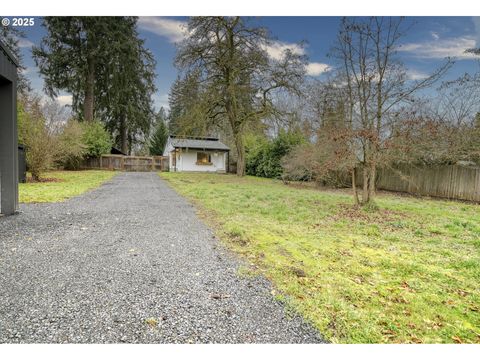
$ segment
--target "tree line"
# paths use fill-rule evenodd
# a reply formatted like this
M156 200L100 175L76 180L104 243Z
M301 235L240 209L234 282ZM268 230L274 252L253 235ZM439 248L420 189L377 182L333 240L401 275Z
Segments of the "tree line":
M128 153L138 138L148 134L154 115L152 96L156 89L154 82L156 62L152 53L144 46L144 40L139 37L136 17L103 17L46 17L42 22L48 33L42 40L41 45L33 48L33 57L45 82L44 91L53 98L62 90L72 95L72 110L82 121L89 122L99 118L114 137L115 142L124 153Z
M403 40L412 27L404 18L379 17L343 18L329 55L333 69L319 79L306 76L307 57L287 47L274 56L268 52L275 44L274 34L248 17L192 17L188 22L185 39L178 44L174 62L179 74L170 91L168 113L163 109L155 113L151 96L155 93L155 59L138 34L136 17L45 17L42 22L47 32L40 45L33 48L33 57L44 80L44 92L53 98L64 92L72 95L71 115L66 120L52 104L44 103L33 93L21 65L19 71L19 114L23 114L25 122L39 120L23 128L39 128L59 145L66 139L82 141L65 157L57 157L49 162L72 166L95 152L89 152L88 133L97 134L99 143L117 146L124 152L162 154L168 134L202 136L218 135L233 149L231 159L235 160L237 176L246 174L292 180L307 180L352 186L355 204L368 204L374 198L378 169L400 165L469 163L479 164L480 115L480 70L446 82L444 76L454 64L454 59L447 59L429 74L418 80L410 79L406 68L398 54ZM21 60L18 42L23 34L10 28L2 28L1 37ZM23 142L40 138L24 133ZM479 49L464 49L474 56L479 54ZM30 144L30 150L43 147ZM50 156L35 156L46 160Z
M25 69L19 43L26 34L12 27L2 27L0 37L20 60L18 95L19 133L20 141L27 146L27 163L35 178L39 177L40 173L55 165L70 167L79 166L83 158L97 155L98 150L85 151L92 146L88 139L95 135L102 151L109 153L112 146L116 146L125 154L151 151L160 156L162 150L158 146L159 136L165 137L165 114L163 109L156 113L151 96L155 93L156 62L152 53L145 46L145 41L139 36L136 17L45 17L41 23L47 32L39 45L32 48L33 58L44 81L44 93L53 100L62 93L70 93L72 100L69 114L52 100L45 101L42 96L33 92L30 83L24 73ZM62 146L62 139L71 141L72 146ZM51 108L55 108L56 115L52 116ZM32 136L36 132L42 136Z
M238 176L246 174L296 180L313 180L331 184L347 184L352 187L355 204L369 204L374 197L378 169L402 164L479 163L480 143L479 72L449 82L442 80L455 61L447 57L440 66L419 80L410 79L406 68L398 54L402 41L411 29L409 22L400 17L343 18L336 39L328 55L334 67L322 80L305 77L306 58L286 49L280 58L268 56L267 47L274 39L267 29L252 25L249 19L241 17L197 17L190 19L187 30L190 35L178 45L176 61L180 74L170 90L169 131L182 135L219 134L234 147ZM479 49L464 49L477 55ZM362 187L358 190L357 179L361 179Z

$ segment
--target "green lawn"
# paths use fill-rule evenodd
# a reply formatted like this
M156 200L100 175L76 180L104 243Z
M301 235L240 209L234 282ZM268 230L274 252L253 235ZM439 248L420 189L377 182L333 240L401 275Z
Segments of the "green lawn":
M232 175L177 173L161 173L161 177L169 182L177 191L195 202L206 222L215 228L219 236L230 247L245 257L250 267L242 270L241 274L262 273L275 284L278 298L299 311L310 321L332 342L349 343L480 343L480 205L391 195L379 195L377 201L380 210L373 212L353 208L351 196L341 191L325 191L287 186L277 181L252 177L238 178Z
M116 174L114 171L92 170L86 170L82 171L53 171L43 174L42 177L55 179L58 181L33 183L23 183L19 184L19 194L20 202L28 203L37 202L59 202L81 194L89 190L96 188L106 181L110 179Z

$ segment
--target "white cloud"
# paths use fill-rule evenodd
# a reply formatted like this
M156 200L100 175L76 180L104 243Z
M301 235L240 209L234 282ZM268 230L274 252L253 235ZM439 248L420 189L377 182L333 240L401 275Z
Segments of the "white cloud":
M171 42L181 42L187 35L187 24L186 22L158 17L140 17L138 22L141 29L148 31L167 38ZM283 57L286 50L290 50L293 54L300 55L305 55L306 53L305 48L298 44L279 41L274 41L267 45L262 45L262 46L270 57L275 60L281 60ZM313 62L306 65L306 74L312 76L317 76L332 69L328 64ZM155 101L158 106L168 107L168 95L160 95L155 98Z
M31 48L34 44L33 42L27 39L23 38L19 38L18 41L18 46L21 48Z
M282 41L276 41L264 46L263 47L270 57L275 60L281 60L283 57L286 50L290 50L293 54L300 55L305 55L305 49L301 46L297 44L281 42Z
M407 78L410 80L421 80L426 79L429 75L423 72L417 70L411 69L410 68L407 72Z
M22 69L22 74L25 75L31 74L37 69L34 67L26 67Z
M305 48L299 44L282 42L280 41L276 41L264 46L263 47L267 53L272 59L276 60L280 60L284 57L285 51L290 50L293 54L300 55L305 55L306 53ZM318 76L325 72L331 71L331 67L327 64L315 62L311 62L306 65L306 71L307 75L314 76Z
M401 46L399 51L410 54L415 57L422 58L439 59L449 57L454 57L462 59L467 59L475 56L471 54L465 53L465 50L470 48L475 47L475 39L466 36L464 37L441 39L420 43L408 43Z
M67 105L71 105L72 103L72 95L61 95L56 98L56 99L60 105L64 106Z
M293 54L298 55L305 55L306 51L304 47L298 44L278 41L275 41L267 45L262 46L267 53L269 57L275 60L281 60L286 52L284 51L290 50ZM316 62L311 62L306 65L306 74L310 76L318 76L322 74L331 70L331 66L327 64Z
M440 37L438 33L434 31L431 31L430 33L433 39L435 40L439 40Z
M166 38L173 43L182 41L187 35L186 27L187 23L182 21L172 19L168 19L159 17L139 17L138 23L140 28Z
M312 76L318 76L322 74L331 70L331 66L327 64L315 62L312 62L306 65L306 74Z

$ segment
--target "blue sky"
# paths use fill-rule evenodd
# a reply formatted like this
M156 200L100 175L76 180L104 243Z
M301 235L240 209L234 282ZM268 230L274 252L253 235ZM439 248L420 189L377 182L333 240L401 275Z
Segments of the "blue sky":
M453 79L467 72L479 71L473 56L462 53L467 48L480 46L480 17L410 17L405 20L412 27L403 39L399 55L407 67L410 78L416 80L426 76L444 61L445 56L456 57L456 62L446 75L446 79ZM249 20L268 28L276 40L268 50L271 57L279 56L282 49L289 47L298 52L306 54L310 60L307 69L309 76L320 77L332 70L334 63L326 56L335 39L341 17L260 17ZM153 53L157 62L157 76L156 83L158 90L154 98L156 107L167 106L169 89L178 74L173 64L175 53L175 42L181 41L184 35L183 26L189 18L183 17L140 17L139 22L140 35L146 40L146 45ZM34 27L24 29L28 38L21 43L27 75L31 80L33 89L41 93L44 81L39 75L31 55L31 44L39 44L46 31L41 25L41 18L36 17ZM61 103L68 104L70 100L69 94L64 93L58 98ZM304 42L304 47L299 47L298 42Z

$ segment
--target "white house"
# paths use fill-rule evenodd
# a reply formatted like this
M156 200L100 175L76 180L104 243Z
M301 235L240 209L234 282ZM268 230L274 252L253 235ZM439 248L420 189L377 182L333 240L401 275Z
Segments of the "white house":
M169 171L176 171L219 172L223 173L228 171L229 152L230 148L215 138L183 137L169 136L164 151L163 156L169 157Z

